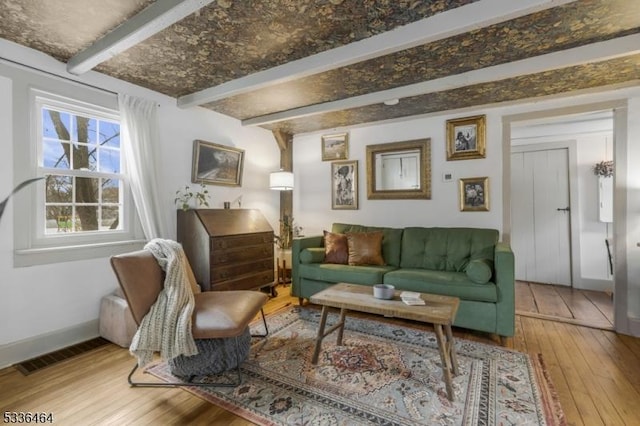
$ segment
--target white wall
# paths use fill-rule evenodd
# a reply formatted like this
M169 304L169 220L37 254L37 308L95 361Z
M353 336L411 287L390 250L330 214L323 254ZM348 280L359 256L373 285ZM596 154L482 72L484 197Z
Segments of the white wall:
M97 335L97 321L101 297L115 289L117 284L106 257L102 258L19 268L13 266L13 223L16 215L10 202L0 223L0 369L4 366L60 348ZM175 191L190 183L193 139L200 139L245 149L245 162L242 188L209 186L213 208L222 208L222 203L242 196L242 208L260 209L274 228L278 230L279 194L268 189L268 174L279 167L280 153L271 132L258 128L243 128L239 121L201 108L182 110L176 107L174 99L91 71L80 79L101 88L154 100L159 104L160 187L169 218L171 238L175 237L175 207L173 203ZM15 135L25 133L24 129L15 129L26 120L14 115L14 101L12 91L14 84L30 84L30 81L46 82L46 89L53 93L72 90L85 91L86 87L14 66L7 62L0 62L0 128L2 132L0 164L0 199L4 198L17 183L15 179L16 170L24 165L14 164L14 144L25 143ZM61 75L65 75L64 66L51 58L0 39L0 48L4 57Z
M331 210L331 161L321 162L321 135L334 132L332 130L295 136L293 158L295 180L293 217L296 223L304 227L306 235L322 234L323 229L330 230L331 224L337 222L396 227L415 226L466 226L492 228L500 230L502 226L502 161L500 117L492 113L487 113L486 158L461 161L446 161L445 121L450 118L459 118L460 114L455 115L413 119L404 121L353 128L349 130L349 160L358 160L359 178L359 210ZM431 175L432 195L430 200L368 200L366 196L366 145L411 140L431 137ZM459 196L458 179L463 178L489 176L490 200L490 212L460 212L459 207ZM442 175L445 171L453 173L454 180L443 183ZM471 116L485 111L472 111L461 116Z
M610 274L608 256L604 239L613 237L613 228L611 223L604 223L599 221L599 184L598 177L593 174L593 166L602 161L613 159L612 146L613 134L603 135L576 136L578 151L578 162L579 218L580 222L579 226L581 246L579 249L581 253L581 280L598 280L611 283L606 290L612 290L612 275Z

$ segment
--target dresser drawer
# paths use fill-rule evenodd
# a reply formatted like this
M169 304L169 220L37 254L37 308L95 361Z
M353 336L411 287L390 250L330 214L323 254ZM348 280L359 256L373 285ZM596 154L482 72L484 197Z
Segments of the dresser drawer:
M274 270L254 274L244 275L231 280L216 282L218 283L211 283L211 287L210 290L215 291L242 290L256 290L263 287L273 285L274 279Z
M230 263L245 262L269 258L273 263L273 252L274 250L272 242L268 244L256 245L253 246L239 247L231 249L221 249L211 253L211 259L210 261L211 265L221 265Z
M220 249L231 249L239 247L268 244L273 245L274 241L273 232L267 232L265 233L261 233L242 235L235 236L213 237L211 239L211 248L214 252Z
M227 265L223 264L215 265L217 266L211 269L211 280L212 284L218 282L231 279L243 275L248 274L273 271L274 267L273 259L269 258L252 262L240 263L236 263Z

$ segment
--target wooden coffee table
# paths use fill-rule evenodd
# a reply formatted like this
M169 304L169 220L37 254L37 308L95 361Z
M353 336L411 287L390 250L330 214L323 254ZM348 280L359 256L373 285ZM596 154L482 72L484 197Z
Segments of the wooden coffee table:
M449 400L453 401L452 375L458 375L458 366L451 327L456 315L459 304L459 299L454 297L420 293L421 297L426 303L425 305L411 306L404 303L399 297L400 291L396 290L393 300L381 300L373 297L373 287L346 283L338 283L310 297L310 301L323 307L312 360L312 364L317 364L322 341L326 336L337 330L337 345L342 345L342 340L346 314L350 310L424 322L433 324L443 368L443 374ZM331 307L340 309L340 314L338 322L325 331L328 312Z

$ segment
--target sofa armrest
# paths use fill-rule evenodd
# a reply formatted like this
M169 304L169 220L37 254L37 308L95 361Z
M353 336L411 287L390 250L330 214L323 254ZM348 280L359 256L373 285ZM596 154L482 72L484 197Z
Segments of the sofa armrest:
M291 281L292 279L291 294L294 296L299 296L300 294L299 290L300 284L299 272L300 258L300 254L304 249L316 247L323 247L323 235L318 235L316 236L312 236L297 238L294 239L292 243L292 262Z
M496 326L497 334L504 336L513 336L515 332L515 266L514 255L508 243L502 242L498 242L495 247L494 257L495 279L497 287L497 295L498 299L497 308L497 322Z

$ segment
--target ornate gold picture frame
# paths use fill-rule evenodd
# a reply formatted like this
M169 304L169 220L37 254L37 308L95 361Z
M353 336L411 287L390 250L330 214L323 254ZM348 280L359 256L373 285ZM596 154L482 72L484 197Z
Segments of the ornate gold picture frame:
M371 145L366 145L367 189L367 199L431 199L431 142L430 138Z
M331 163L331 185L332 209L337 210L358 210L358 160L352 161L340 161Z
M241 186L244 158L244 150L217 144L200 140L194 140L193 152L192 175L192 183L199 183L226 186Z
M447 144L447 161L485 158L486 154L486 117L483 115L457 119L447 120L446 124Z
M338 134L324 135L323 134L321 142L322 156L322 161L347 160L348 158L348 144L349 140L348 133L336 133Z
M489 177L475 177L473 178L464 178L459 180L459 189L460 211L489 211Z

